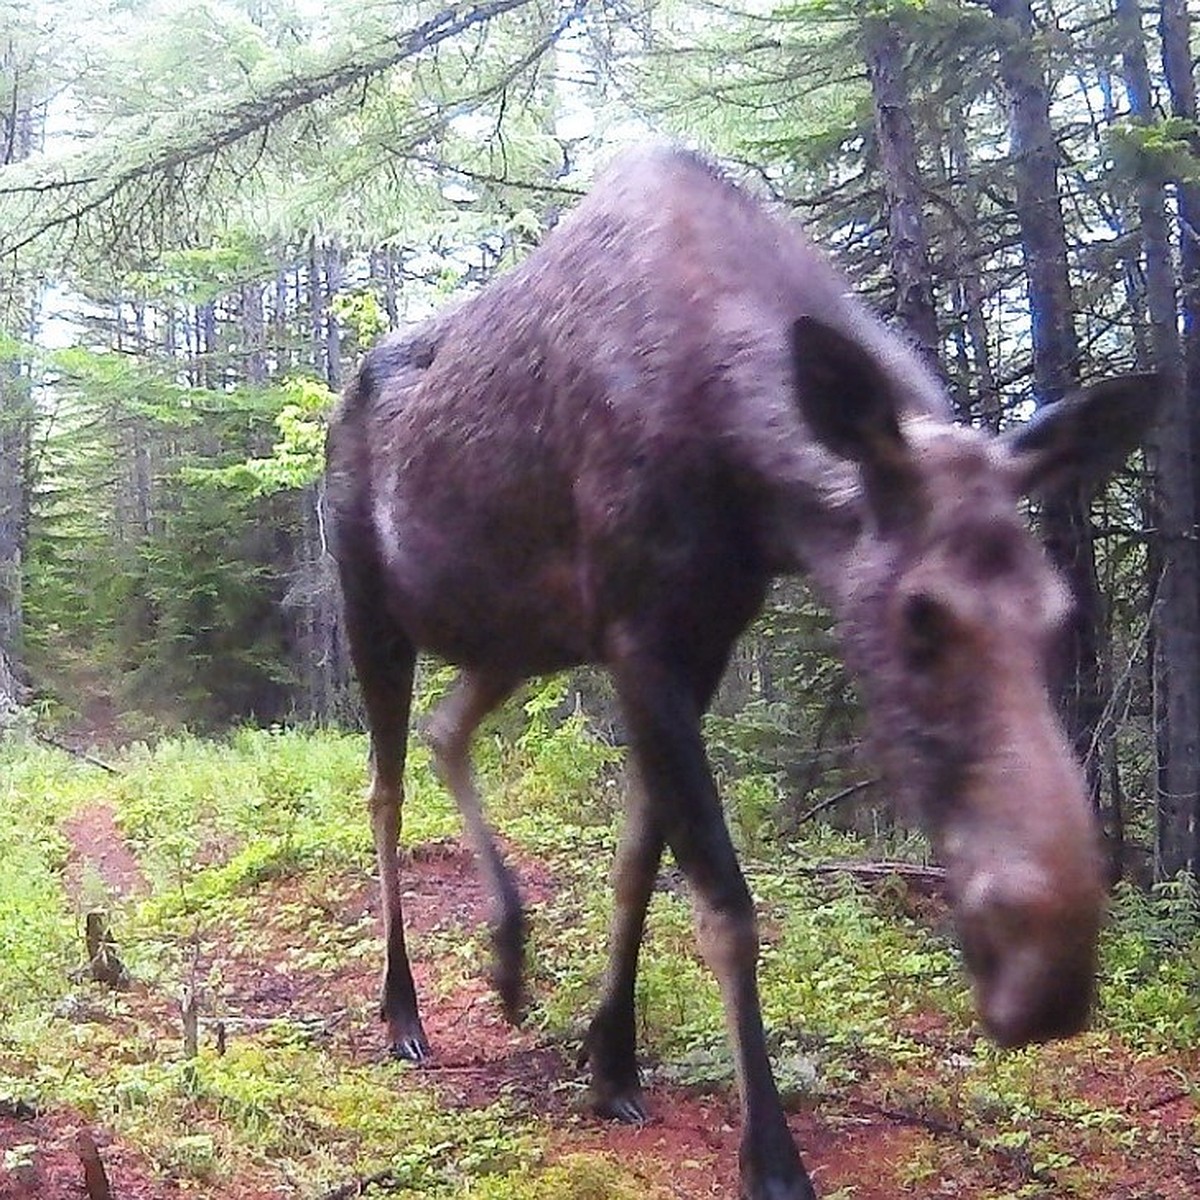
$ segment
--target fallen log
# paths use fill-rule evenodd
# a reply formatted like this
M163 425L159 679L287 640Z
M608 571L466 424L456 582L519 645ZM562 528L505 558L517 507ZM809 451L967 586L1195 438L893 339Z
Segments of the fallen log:
M945 886L946 873L945 868L939 866L914 864L901 861L875 861L840 860L830 862L793 864L791 868L803 873L823 875L845 875L868 882L897 878L921 885L930 890L939 890Z

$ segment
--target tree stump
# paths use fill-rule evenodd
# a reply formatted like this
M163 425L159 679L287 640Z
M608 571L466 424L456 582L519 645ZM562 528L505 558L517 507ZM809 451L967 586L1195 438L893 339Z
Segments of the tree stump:
M115 942L110 931L107 913L102 910L92 910L87 913L85 919L85 938L91 976L94 981L116 989L123 989L129 986L130 978L128 971L117 955Z

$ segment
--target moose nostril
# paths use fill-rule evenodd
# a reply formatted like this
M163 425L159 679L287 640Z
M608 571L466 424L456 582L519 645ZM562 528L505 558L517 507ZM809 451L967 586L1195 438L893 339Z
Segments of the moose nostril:
M1082 888L1064 889L1062 875L1033 860L1009 860L984 865L958 874L956 921L966 966L972 978L978 1011L990 1036L1001 1046L1014 1047L1074 1035L1087 1025L1094 999L1096 942L1101 908L1099 897Z
M1048 998L1042 1005L1033 1008L1022 1005L1016 997L1017 1003L999 1003L986 1008L982 1015L989 1034L1003 1048L1014 1048L1069 1037L1085 1029L1089 1021L1091 1006L1090 989L1082 988L1070 993Z
M1094 974L1089 965L1050 953L1014 952L1003 961L990 977L979 977L980 1012L989 1033L1001 1046L1014 1047L1072 1036L1087 1026L1093 1005L1095 988Z

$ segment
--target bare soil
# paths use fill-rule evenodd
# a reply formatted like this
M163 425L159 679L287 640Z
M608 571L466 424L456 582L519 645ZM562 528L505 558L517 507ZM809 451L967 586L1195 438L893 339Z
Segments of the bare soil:
M1090 1105L1114 1110L1130 1131L1120 1154L1083 1129L1062 1131L1075 1163L1048 1168L986 1145L946 1115L888 1107L886 1079L869 1080L790 1116L791 1128L820 1194L842 1193L856 1200L895 1200L896 1196L974 1198L982 1195L1101 1196L1106 1200L1191 1200L1200 1195L1196 1055L1184 1063L1138 1058L1120 1051L1080 1055L1068 1046L1051 1051L1062 1058L1064 1084ZM551 1157L588 1151L608 1153L652 1185L681 1200L737 1196L736 1163L739 1128L736 1101L728 1092L708 1094L651 1081L648 1091L654 1117L644 1128L624 1127L595 1119L582 1108L584 1082L569 1048L548 1044L531 1030L508 1027L482 978L447 979L438 963L417 955L415 969L435 1058L426 1069L404 1074L455 1109L489 1105L502 1095L546 1121ZM208 998L213 1011L226 1015L229 1037L260 1022L286 1017L316 1021L327 1051L351 1061L379 1061L383 1042L372 1012L377 979L358 959L335 974L293 968L296 933L268 916L315 904L349 929L377 910L370 881L347 881L343 889L319 893L302 877L275 881L254 952L234 946L214 950L200 968L220 967L221 995ZM76 1136L88 1128L100 1149L116 1200L149 1200L218 1194L160 1173L124 1140L64 1109L36 1114L0 1104L0 1152L13 1170L0 1166L0 1200L87 1200ZM486 917L486 898L466 852L456 845L441 843L415 849L407 865L405 901L416 947L429 935L479 925ZM99 807L77 814L65 827L72 844L67 876L77 897L79 880L92 873L118 896L144 887L140 869L109 811ZM910 1029L934 1054L952 1054L954 1036L938 1018L917 1018ZM531 909L553 893L554 880L542 865L525 859L518 864ZM221 1194L252 1200L289 1194L266 1176L226 1187ZM173 1001L148 994L130 1001L148 1020L169 1019ZM1080 1180L1096 1179L1095 1192Z
M71 844L65 871L65 884L68 894L78 907L90 903L97 897L85 895L96 881L108 895L118 899L146 891L146 882L137 859L118 828L114 811L109 805L97 803L79 810L66 820L63 830Z

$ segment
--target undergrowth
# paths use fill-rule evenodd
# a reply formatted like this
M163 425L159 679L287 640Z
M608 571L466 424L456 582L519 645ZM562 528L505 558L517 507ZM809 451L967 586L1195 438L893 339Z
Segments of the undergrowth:
M479 1196L489 1200L651 1196L654 1188L633 1164L595 1155L547 1156L548 1128L526 1103L499 1099L490 1107L447 1110L411 1070L345 1052L346 1039L379 1040L372 1016L374 974L382 954L375 920L364 908L374 860L365 805L364 739L353 734L241 729L221 742L178 736L118 753L115 776L31 743L0 744L0 1097L74 1110L131 1140L156 1168L201 1195L220 1195L247 1178L315 1196L348 1179L374 1179L377 1195ZM969 1145L1022 1164L1030 1188L1049 1175L1062 1195L1078 1194L1074 1173L1087 1145L1121 1148L1131 1137L1128 1115L1073 1088L1081 1055L1171 1055L1200 1041L1200 899L1191 883L1118 891L1105 940L1098 1031L1069 1046L1002 1054L982 1040L948 930L894 885L874 891L795 869L804 863L862 852L849 838L814 825L805 842L780 847L769 829L771 780L759 779L734 790L748 809L734 814L763 929L761 992L777 1075L790 1105L861 1103L864 1090L881 1109L930 1114L964 1132ZM602 976L621 779L615 751L592 736L558 685L547 685L502 719L518 727L480 738L479 762L492 816L520 857L540 858L556 881L555 893L532 911L532 1024L550 1045L577 1045ZM668 861L652 903L638 986L639 1039L651 1081L728 1092L734 1086L717 989L696 952L685 888ZM136 898L107 896L102 880L71 868L64 820L98 803L110 806L147 882ZM417 742L409 758L403 840L410 847L458 837L458 819ZM136 987L116 994L84 980L82 909L107 906ZM449 970L481 972L486 960L484 930L440 929L415 941L414 956L444 963L442 988L456 986ZM260 960L267 998L272 976L294 982L272 1020L245 1018L243 995L222 975L232 962L249 971ZM177 1001L189 989L233 1031L223 1055L206 1035L195 1058L184 1056ZM904 1168L914 1182L937 1169L926 1146ZM336 1008L316 998L345 985ZM304 1016L306 988L321 1019Z

